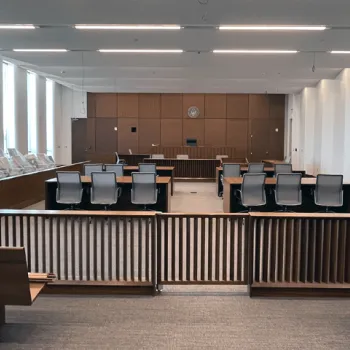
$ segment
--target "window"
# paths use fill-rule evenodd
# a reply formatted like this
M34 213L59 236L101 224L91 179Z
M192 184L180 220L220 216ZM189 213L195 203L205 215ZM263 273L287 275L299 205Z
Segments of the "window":
M46 151L47 155L53 156L54 142L54 102L53 104L54 98L54 82L51 80L47 79L46 82L46 123L47 145L47 150Z
M31 72L27 72L27 97L28 119L28 153L37 153L37 75Z
M4 143L4 149L11 148L15 148L16 143L15 136L15 101L14 78L14 66L4 61L3 66L3 121Z

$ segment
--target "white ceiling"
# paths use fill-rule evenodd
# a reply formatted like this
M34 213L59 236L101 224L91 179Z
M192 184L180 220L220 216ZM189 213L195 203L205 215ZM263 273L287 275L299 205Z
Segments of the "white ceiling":
M350 50L350 0L147 0L62 0L58 1L36 0L0 0L0 23L16 23L40 25L45 27L29 31L15 30L1 30L0 35L0 46L2 57L18 62L25 67L41 73L74 88L81 89L82 82L85 90L93 92L218 92L289 93L296 92L307 86L314 86L321 79L334 78L343 68L350 67L350 55L331 55L328 50ZM333 28L322 32L221 32L214 27L221 24L327 25ZM80 31L73 28L73 24L178 24L186 27L179 31ZM278 49L301 50L298 54L282 55L215 55L209 51L213 49ZM151 48L158 49L181 49L188 51L181 54L109 54L96 52L96 49L133 49ZM11 52L16 48L62 48L73 50L66 53L29 53ZM315 51L316 71L312 72Z

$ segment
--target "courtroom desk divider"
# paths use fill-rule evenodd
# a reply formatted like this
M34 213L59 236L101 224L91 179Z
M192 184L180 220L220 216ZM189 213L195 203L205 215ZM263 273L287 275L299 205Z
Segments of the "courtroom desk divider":
M143 212L0 210L0 246L25 247L29 272L53 272L59 280L48 285L50 290L63 286L83 287L96 286L123 288L139 288L154 292L164 284L234 284L249 285L250 295L277 295L286 291L294 295L307 291L314 294L320 290L326 295L331 292L350 294L350 214L249 213L245 214L188 214Z

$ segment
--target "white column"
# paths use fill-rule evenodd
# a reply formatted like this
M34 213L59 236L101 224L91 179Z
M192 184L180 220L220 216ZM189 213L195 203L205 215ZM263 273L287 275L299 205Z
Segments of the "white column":
M28 124L27 101L27 71L22 69L17 66L14 66L15 92L15 132L16 148L23 154L28 154Z
M37 106L37 137L38 153L46 153L47 148L46 141L47 140L46 133L47 133L46 128L46 78L39 76L37 78L37 102L36 100Z
M314 174L314 136L316 109L316 88L305 88L301 94L301 118L302 122L300 130L300 134L303 139L301 150L303 161L303 169L309 174Z
M4 149L4 141L3 122L3 63L0 56L0 148L3 149Z

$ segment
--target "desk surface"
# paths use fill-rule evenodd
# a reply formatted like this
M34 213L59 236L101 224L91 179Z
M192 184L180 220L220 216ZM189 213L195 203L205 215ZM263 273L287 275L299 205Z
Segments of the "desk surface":
M165 171L172 171L176 168L173 166L157 166L156 169L162 171L162 170ZM134 171L132 170L138 171L139 169L139 167L137 166L123 166L124 170L125 170ZM149 164L148 162L147 164Z
M263 163L276 164L286 164L286 162L282 160L263 160Z
M220 160L218 159L213 159L215 158L210 159L194 158L185 159L171 158L145 158L145 160L147 160L148 164L150 161L154 161L156 163L158 161L193 161L213 161L220 162Z
M241 177L233 177L229 178L226 178L224 179L225 183L232 185L238 185L242 184L243 180L243 178ZM302 178L301 180L301 184L304 185L316 185L316 178ZM275 178L266 178L265 180L265 184L268 185L275 185L277 179ZM342 184L345 185L349 185L350 183L346 183L346 182Z
M116 177L117 183L124 184L131 184L132 182L132 177L130 176L125 176L121 177ZM171 181L171 177L158 177L160 176L156 177L157 184L169 184ZM89 176L81 176L81 179L82 183L91 183L91 177ZM53 183L57 182L57 178L53 178L46 181L47 182Z

